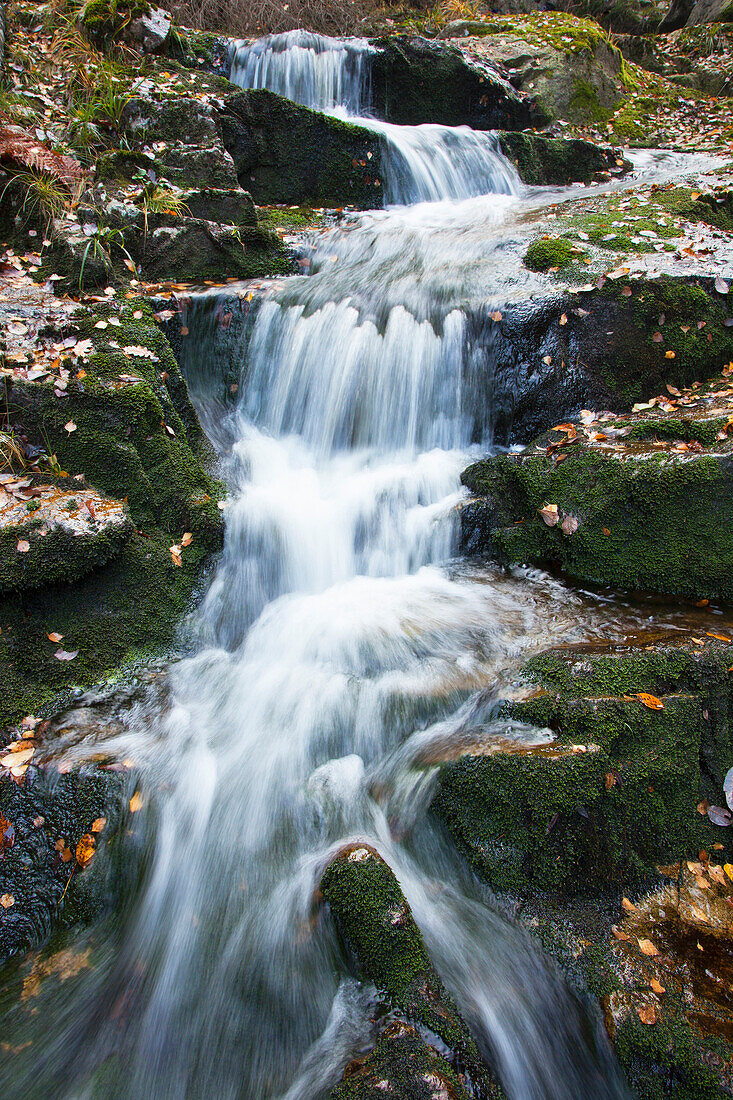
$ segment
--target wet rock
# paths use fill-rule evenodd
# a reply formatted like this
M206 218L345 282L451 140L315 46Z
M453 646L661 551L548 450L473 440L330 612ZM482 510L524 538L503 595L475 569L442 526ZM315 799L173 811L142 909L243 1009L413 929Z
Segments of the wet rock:
M38 587L61 582L73 582L92 570L103 565L119 552L135 529L123 502L109 499L82 483L71 488L60 483L52 485L37 477L17 478L11 474L0 474L0 593Z
M457 48L416 36L405 35L373 40L378 51L373 58L371 70L373 110L378 117L390 122L407 125L434 123L452 126L468 125L475 129L521 129L542 122L541 115L491 66L463 53Z
M664 391L667 384L679 387L707 379L733 356L733 329L725 325L727 311L724 298L715 291L713 280L664 277L656 279L609 280L599 289L589 284L585 290L504 307L500 321L474 314L470 337L476 363L481 363L481 348L490 348L492 361L497 363L490 387L496 439L525 440L583 409L621 411ZM661 315L663 340L654 340ZM479 377L474 380L480 394L481 388Z
M568 139L546 138L533 133L503 132L499 136L501 150L516 166L523 182L534 185L563 185L574 182L590 183L599 173L621 174L629 169L630 165L619 151L579 139Z
M448 1061L423 1039L416 1029L402 1021L394 1021L382 1030L373 1050L365 1056L349 1063L344 1072L343 1081L331 1092L331 1100L467 1100L471 1095Z
M454 1071L469 1078L477 1095L496 1096L495 1085L469 1030L435 972L409 906L391 869L376 851L368 845L354 844L338 853L326 870L320 884L321 891L334 916L343 939L355 956L359 973L373 983L393 1008L411 1024L418 1025L439 1038L448 1050L447 1057ZM342 1091L336 1095L371 1095L368 1090L363 1092ZM434 1096L436 1091L415 1095Z
M727 833L697 810L702 798L716 799L733 750L729 720L728 658L724 647L711 642L709 646L689 644L673 648L613 649L606 653L553 651L532 659L524 668L527 698L505 705L506 716L555 731L557 740L551 746L478 755L470 751L442 765L433 808L476 870L493 888L526 894L538 891L560 891L564 896L602 891L610 883L628 882L654 871L657 862L727 841ZM646 705L639 693L653 696L655 706Z
M138 242L135 252L146 278L153 280L184 278L188 281L205 280L223 281L229 278L252 278L278 274L290 274L295 270L290 255L276 235L253 226L233 226L180 216L175 223L154 228Z
M241 186L249 190L257 203L309 203L319 206L352 206L369 209L382 205L380 142L378 134L359 126L303 107L265 90L242 92L226 99L226 112L222 117L223 143L234 162Z
M257 215L251 195L240 188L219 189L208 187L204 189L192 189L184 190L180 197L189 214L193 218L226 225L241 226L255 226L257 222Z
M108 253L103 249L95 245L95 241L84 233L79 223L52 218L49 235L51 242L49 260L55 271L63 272L71 287L77 290L106 285L112 277L112 265Z
M685 26L691 27L700 24L729 23L733 18L733 14L729 0L697 0L688 16Z
M0 964L45 942L58 923L86 923L111 910L118 902L122 879L111 856L124 816L126 779L123 774L92 765L60 774L54 766L31 766L19 782L11 778L5 768L0 769L0 874L2 885L0 908ZM93 838L94 852L84 868L77 860L77 848L81 857L86 849L77 847L84 836Z
M464 473L464 482L479 499L464 515L464 543L476 550L484 549L505 562L542 562L560 568L569 576L630 589L701 599L730 599L732 595L733 545L729 526L733 513L733 457L727 431L729 386L725 375L717 384L684 392L672 387L680 400L659 396L628 417L586 415L585 421L554 430L520 452L477 463Z

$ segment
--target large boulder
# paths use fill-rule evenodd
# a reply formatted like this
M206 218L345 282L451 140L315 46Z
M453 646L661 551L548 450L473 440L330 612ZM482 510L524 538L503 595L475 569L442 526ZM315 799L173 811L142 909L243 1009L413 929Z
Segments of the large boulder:
M371 72L372 107L378 117L389 122L411 125L435 123L453 126L468 125L475 129L521 129L542 122L541 114L533 109L527 98L519 94L492 66L466 55L455 47L416 36L404 35L378 39L373 42L378 51L372 59Z
M689 27L700 24L713 23L728 23L733 22L733 4L728 0L697 0L688 17L685 25Z
M513 131L499 133L499 142L502 153L515 164L523 182L533 185L565 185L575 182L590 183L593 179L622 174L631 167L619 151L580 139L548 138L534 133Z
M367 209L382 206L380 136L371 130L297 105L267 90L243 91L227 99L221 122L224 145L234 162L240 184L248 189L257 203L309 203L319 206L354 206Z

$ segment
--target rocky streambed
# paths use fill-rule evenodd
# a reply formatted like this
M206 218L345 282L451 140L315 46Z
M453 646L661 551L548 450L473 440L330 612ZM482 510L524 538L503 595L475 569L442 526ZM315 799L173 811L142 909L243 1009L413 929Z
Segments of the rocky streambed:
M560 94L558 54L579 83L581 66L604 65L594 91L615 105L634 72L586 21L534 22L445 29L450 46L415 35L344 44L315 38L236 44L201 36L155 44L71 205L29 214L23 157L49 155L48 139L22 127L31 89L12 102L15 145L2 146L4 253L0 292L4 336L0 556L3 751L0 760L0 934L5 1092L11 1095L381 1097L723 1097L731 1092L729 789L730 743L729 449L732 351L728 172L725 159L642 156L533 128L573 112ZM550 75L536 87L509 60L521 32ZM44 35L23 5L11 10L11 39L42 52ZM112 52L124 26L84 32ZM50 118L63 118L53 70L47 78ZM64 187L77 169L53 162Z

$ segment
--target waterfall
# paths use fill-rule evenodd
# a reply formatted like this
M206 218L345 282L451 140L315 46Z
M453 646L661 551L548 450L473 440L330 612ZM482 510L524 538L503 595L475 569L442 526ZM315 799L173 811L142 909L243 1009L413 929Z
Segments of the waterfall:
M230 81L244 88L265 88L301 104L347 118L379 133L382 139L382 184L385 204L409 204L461 199L490 193L517 194L522 186L515 168L501 153L493 133L438 125L399 126L369 117L369 65L374 49L363 39L338 40L298 30L236 45L231 55Z
M369 105L369 57L374 51L366 41L358 38L342 40L330 38L301 30L294 30L283 34L270 35L250 43L241 41L233 45L230 61L230 81L244 88L265 88L303 105L323 111L342 106L353 115L362 115Z

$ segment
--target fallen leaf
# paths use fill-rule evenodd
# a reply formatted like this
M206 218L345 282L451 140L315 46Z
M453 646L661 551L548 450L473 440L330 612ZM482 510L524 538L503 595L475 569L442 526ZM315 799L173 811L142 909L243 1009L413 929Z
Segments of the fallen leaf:
M193 541L193 534L190 532L185 532L182 537L181 542L181 547L186 547L190 545Z
M707 814L708 818L716 825L720 827L727 827L733 824L733 812L729 809L715 805L711 805L708 809Z
M644 1024L651 1026L657 1022L657 1011L654 1004L640 1004L636 1011L638 1018Z
M642 1023L649 1026L654 1025L657 1021L658 1016L656 1007L650 1003L637 1007L637 1013Z
M17 551L21 553L27 553L30 549L30 543L26 540L19 540L17 543Z
M650 709L657 710L664 709L664 704L656 697L647 693L637 693L636 696L643 704Z
M707 814L710 804L707 800L702 800L697 806L697 812L703 816Z
M133 813L137 812L143 807L143 798L139 791L136 791L130 800L129 805L130 812Z
M666 990L656 978L652 978L650 982L651 989L658 994L662 994L666 992Z
M100 832L105 828L107 818L103 817L98 818L92 823L90 831L95 834Z
M556 504L545 504L538 512L547 526L556 526L559 520L558 507Z
M69 661L73 660L77 656L79 651L66 651L60 649L55 652L54 657L61 661Z
M665 357L668 359L673 359L676 357L676 353L671 350L669 350L665 352Z
M648 939L639 938L638 941L641 952L647 956L656 956L660 953L653 943Z
M571 515L566 515L563 519L561 525L561 529L565 535L569 536L576 532L580 523L577 518Z
M23 764L27 764L32 758L35 752L35 747L31 747L23 749L14 752L12 751L0 758L0 765L9 769L13 769Z
M727 294L729 290L729 284L725 280L718 276L715 281L715 288L717 292L723 295Z
M5 910L13 906L15 902L14 896L8 893L3 893L5 894L0 895L0 904Z
M77 430L77 425L73 420L69 420L64 426L65 430L70 434Z
M175 565L182 568L181 547L178 545L172 545L169 549L172 559Z
M77 844L75 854L77 862L81 868L85 867L93 857L95 850L95 838L89 833L82 835Z
M626 897L622 897L622 906L626 912L630 913L637 912L638 907Z
M51 641L55 643L59 642L63 639L64 635L57 632L47 633L47 638Z

